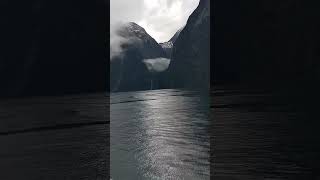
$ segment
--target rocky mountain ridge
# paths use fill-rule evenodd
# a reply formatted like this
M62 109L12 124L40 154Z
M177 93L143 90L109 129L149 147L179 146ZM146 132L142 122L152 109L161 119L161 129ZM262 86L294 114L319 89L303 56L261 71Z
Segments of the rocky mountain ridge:
M182 28L180 28L168 42L160 43L159 43L166 53L168 58L171 58L172 52L173 47L176 40L179 36L180 32L182 31L184 27Z
M123 24L117 31L117 34L123 38L128 40L127 42L121 45L123 50L121 57L116 57L110 60L110 92L146 90L151 88L151 80L153 80L153 88L156 88L158 79L155 74L149 71L144 61L144 60L149 59L157 59L167 57L166 54L162 48L142 27L137 24L133 22Z

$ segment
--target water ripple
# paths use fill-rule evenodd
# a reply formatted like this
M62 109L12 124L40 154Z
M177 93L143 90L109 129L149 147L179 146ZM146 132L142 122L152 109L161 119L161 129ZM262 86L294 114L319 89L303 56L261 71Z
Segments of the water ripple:
M207 97L198 95L192 92L173 90L159 90L153 91L122 93L111 94L111 175L113 179L209 179L210 173L210 164L209 160L210 156L210 138L208 133L209 123L208 117L209 113L209 105Z

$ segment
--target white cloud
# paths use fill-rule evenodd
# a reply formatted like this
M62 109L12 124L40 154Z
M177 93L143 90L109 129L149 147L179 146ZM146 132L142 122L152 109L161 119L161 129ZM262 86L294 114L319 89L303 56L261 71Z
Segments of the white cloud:
M110 62L112 59L113 61L115 57L120 57L124 54L122 54L123 50L122 45L125 44L130 44L136 42L137 39L130 38L126 38L122 36L121 36L117 33L118 29L120 29L124 24L120 22L118 23L113 23L110 27Z
M125 43L126 41L127 40L120 36L119 36L116 31L117 31L118 25L112 25L110 31L110 60L111 60L115 57L120 56L122 51L121 44Z
M143 62L146 66L149 72L162 72L166 70L169 66L170 62L170 59L164 58L156 58L154 59L144 59Z
M164 42L169 40L175 33L179 29L184 26L189 16L197 6L200 0L110 0L110 5L111 9L110 20L112 24L119 21L126 22L135 22L141 26L154 38L159 42Z

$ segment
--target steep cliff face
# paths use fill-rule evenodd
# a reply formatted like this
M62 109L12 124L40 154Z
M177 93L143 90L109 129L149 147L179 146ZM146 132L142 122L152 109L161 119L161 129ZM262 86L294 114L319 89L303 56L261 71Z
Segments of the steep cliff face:
M167 57L170 58L172 53L173 45L173 43L169 41L168 42L160 43L159 43L165 52Z
M178 30L174 35L168 42L160 43L159 43L164 50L168 58L171 58L172 52L173 47L176 40L179 36L179 35L183 28L182 28Z
M174 45L172 55L172 60L168 70L170 75L170 84L171 88L186 88L208 90L210 86L210 0L200 0L199 4L195 11L190 16L185 27L181 32Z
M107 90L108 82L107 72L108 62L105 56L105 50L104 46L106 37L106 31L105 24L106 20L105 13L105 7L106 5L104 1L81 2L65 1L40 1L36 0L26 1L19 0L17 1L7 1L1 2L1 14L0 21L3 23L0 32L1 39L0 68L0 96L39 95L48 95L70 93L81 93L101 91L102 92Z
M167 57L164 51L160 45L141 27L135 23L131 22L121 26L117 31L117 35L121 36L123 38L128 40L126 44L122 44L123 51L121 55L110 60L110 91L128 91L143 90L150 89L150 84L153 74L149 72L143 60L146 59L151 59L163 57Z

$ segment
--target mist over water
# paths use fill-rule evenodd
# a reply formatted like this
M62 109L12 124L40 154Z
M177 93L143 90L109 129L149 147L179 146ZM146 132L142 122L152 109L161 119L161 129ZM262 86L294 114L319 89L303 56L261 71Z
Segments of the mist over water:
M144 59L143 62L146 66L149 72L162 72L168 69L169 65L171 60L166 58L157 58L153 59Z

